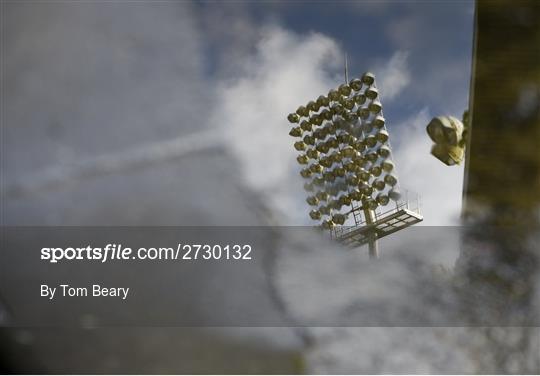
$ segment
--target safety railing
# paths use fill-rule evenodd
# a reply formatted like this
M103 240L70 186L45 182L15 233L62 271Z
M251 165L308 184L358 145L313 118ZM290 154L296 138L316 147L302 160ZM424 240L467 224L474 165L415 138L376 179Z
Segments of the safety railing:
M405 210L413 212L417 214L421 214L421 202L420 195L414 192L406 190L403 193L401 198L393 203L383 207L378 207L374 212L374 221L375 223L402 210ZM351 232L368 225L366 218L361 207L353 207L350 213L351 215L351 223L340 226L336 226L331 232L332 237L341 238Z

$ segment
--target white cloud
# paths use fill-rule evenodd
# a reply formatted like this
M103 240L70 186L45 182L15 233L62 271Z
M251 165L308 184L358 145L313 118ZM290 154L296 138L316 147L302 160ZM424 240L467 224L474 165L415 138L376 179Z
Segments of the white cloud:
M410 81L410 74L407 65L408 55L407 51L398 50L383 67L383 68L376 72L377 74L377 82L382 94L382 98L387 101L392 99L398 95L403 89L409 85Z
M297 154L292 147L292 139L288 134L290 126L286 118L287 114L296 110L297 106L305 103L335 86L334 74L341 65L341 53L336 43L331 39L320 34L299 35L274 26L264 29L253 56L239 59L238 63L241 76L222 82L218 89L219 103L214 112L213 122L220 125L233 152L239 159L246 180L252 187L267 194L275 207L287 212L294 218L293 223L306 223L308 206L304 202L301 179L298 174L299 168L295 159Z

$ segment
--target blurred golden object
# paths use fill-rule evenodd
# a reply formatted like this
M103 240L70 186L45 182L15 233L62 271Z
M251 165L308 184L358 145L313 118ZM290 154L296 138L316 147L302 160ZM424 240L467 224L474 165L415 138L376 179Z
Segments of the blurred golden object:
M444 163L449 166L455 165L459 165L463 161L464 157L464 151L465 153L464 147L459 146L455 146L443 144L434 144L431 150L431 154Z
M449 116L440 116L432 119L426 128L428 134L434 143L438 143L457 146L461 140L462 135L464 128L463 123L455 117Z
M431 150L431 154L444 163L450 166L459 164L463 161L465 149L464 126L462 122L456 118L451 116L440 116L432 119L426 128L428 135L435 143Z

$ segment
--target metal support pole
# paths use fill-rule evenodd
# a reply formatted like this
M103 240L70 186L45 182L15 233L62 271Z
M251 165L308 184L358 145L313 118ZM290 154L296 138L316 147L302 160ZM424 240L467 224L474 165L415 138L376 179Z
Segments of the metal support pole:
M349 80L348 77L348 56L346 52L345 51L344 62L344 72L345 84L348 84Z
M373 229L368 232L368 236L369 240L368 245L369 255L370 259L378 259L379 257L378 246L377 235L374 229ZM373 210L365 209L363 210L366 221L366 226L371 226L375 221L375 214Z

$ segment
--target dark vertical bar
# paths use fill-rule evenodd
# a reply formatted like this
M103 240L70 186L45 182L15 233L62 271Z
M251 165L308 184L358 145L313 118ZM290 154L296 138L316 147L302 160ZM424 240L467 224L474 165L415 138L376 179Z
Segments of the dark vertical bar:
M524 225L538 220L538 208L540 204L540 1L495 0L483 1L477 2L475 50L471 102L471 127L468 149L464 190L464 218L474 220L487 217L492 224Z
M460 282L461 310L470 324L487 323L496 326L511 325L524 328L505 328L520 336L520 341L493 340L496 328L484 329L492 358L481 365L482 372L509 373L510 360L530 356L535 357L532 362L521 362L520 373L538 372L538 330L533 327L538 324L538 307L534 304L537 295L540 245L539 237L540 205L540 2L535 0L478 0L476 10L475 41L470 104L471 116L463 193L463 218L466 225L462 239L462 248L456 267L457 278Z

